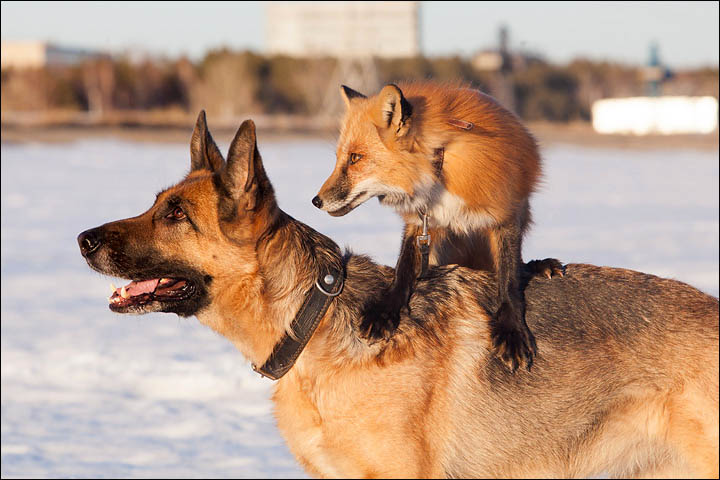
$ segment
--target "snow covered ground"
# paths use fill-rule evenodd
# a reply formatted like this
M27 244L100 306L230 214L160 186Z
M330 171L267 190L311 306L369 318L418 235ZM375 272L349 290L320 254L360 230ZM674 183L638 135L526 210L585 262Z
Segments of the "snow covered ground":
M152 203L156 191L179 180L189 165L188 144L153 144L106 140L92 140L63 144L1 144L1 254L2 372L1 417L2 477L304 477L274 425L269 397L272 382L259 378L230 344L194 320L163 314L135 317L114 315L106 308L109 279L89 270L79 253L75 238L81 230L142 212ZM718 293L718 153L683 150L650 151L594 149L557 145L545 149L545 184L533 200L535 224L525 243L524 258L556 257L565 262L585 262L631 268L685 281L717 297ZM260 148L283 209L357 252L369 253L383 263L393 264L399 244L401 221L373 200L344 218L332 218L309 203L334 164L333 144L316 141L263 142L260 137Z

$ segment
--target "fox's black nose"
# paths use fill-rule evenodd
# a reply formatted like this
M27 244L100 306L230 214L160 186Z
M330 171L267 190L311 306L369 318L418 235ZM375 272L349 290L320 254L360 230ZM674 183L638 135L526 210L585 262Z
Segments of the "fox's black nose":
M321 208L323 204L323 203L322 199L318 196L315 196L312 200L312 204L318 208Z
M99 248L102 243L101 238L99 234L98 229L93 229L82 232L77 238L81 253L85 257L91 254Z

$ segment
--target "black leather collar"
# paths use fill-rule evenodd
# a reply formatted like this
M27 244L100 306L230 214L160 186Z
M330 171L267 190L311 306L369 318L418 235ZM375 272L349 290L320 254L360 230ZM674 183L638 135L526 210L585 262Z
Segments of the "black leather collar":
M324 267L321 272L315 284L307 294L304 301L291 325L292 335L286 333L280 342L276 344L271 355L263 365L259 367L252 365L253 370L265 377L277 380L287 373L292 367L312 336L333 299L342 292L344 281L344 271L339 271L331 267Z

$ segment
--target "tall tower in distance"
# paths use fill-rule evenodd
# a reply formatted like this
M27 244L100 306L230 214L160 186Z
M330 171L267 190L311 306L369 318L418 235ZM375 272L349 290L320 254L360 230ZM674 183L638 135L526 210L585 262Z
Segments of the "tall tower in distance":
M662 83L672 77L672 72L661 63L658 43L652 42L649 48L649 54L647 66L642 70L643 78L646 84L646 94L651 97L656 97L661 95Z
M511 111L515 111L516 107L514 87L514 83L511 75L513 71L513 60L509 45L510 41L509 28L505 25L501 25L498 32L498 51L500 58L500 66L496 73L492 83L493 91L496 98L501 104Z

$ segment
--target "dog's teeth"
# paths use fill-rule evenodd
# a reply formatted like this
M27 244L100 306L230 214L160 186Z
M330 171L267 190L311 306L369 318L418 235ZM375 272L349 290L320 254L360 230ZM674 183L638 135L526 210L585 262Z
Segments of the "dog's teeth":
M126 290L125 286L123 286L121 290L120 296L121 294L122 298L124 298L126 299L130 297L130 295Z
M110 287L112 291L112 293L115 293L117 290L116 286L112 283L110 283Z
M163 285L171 282L171 279L167 278L162 278L159 283Z

